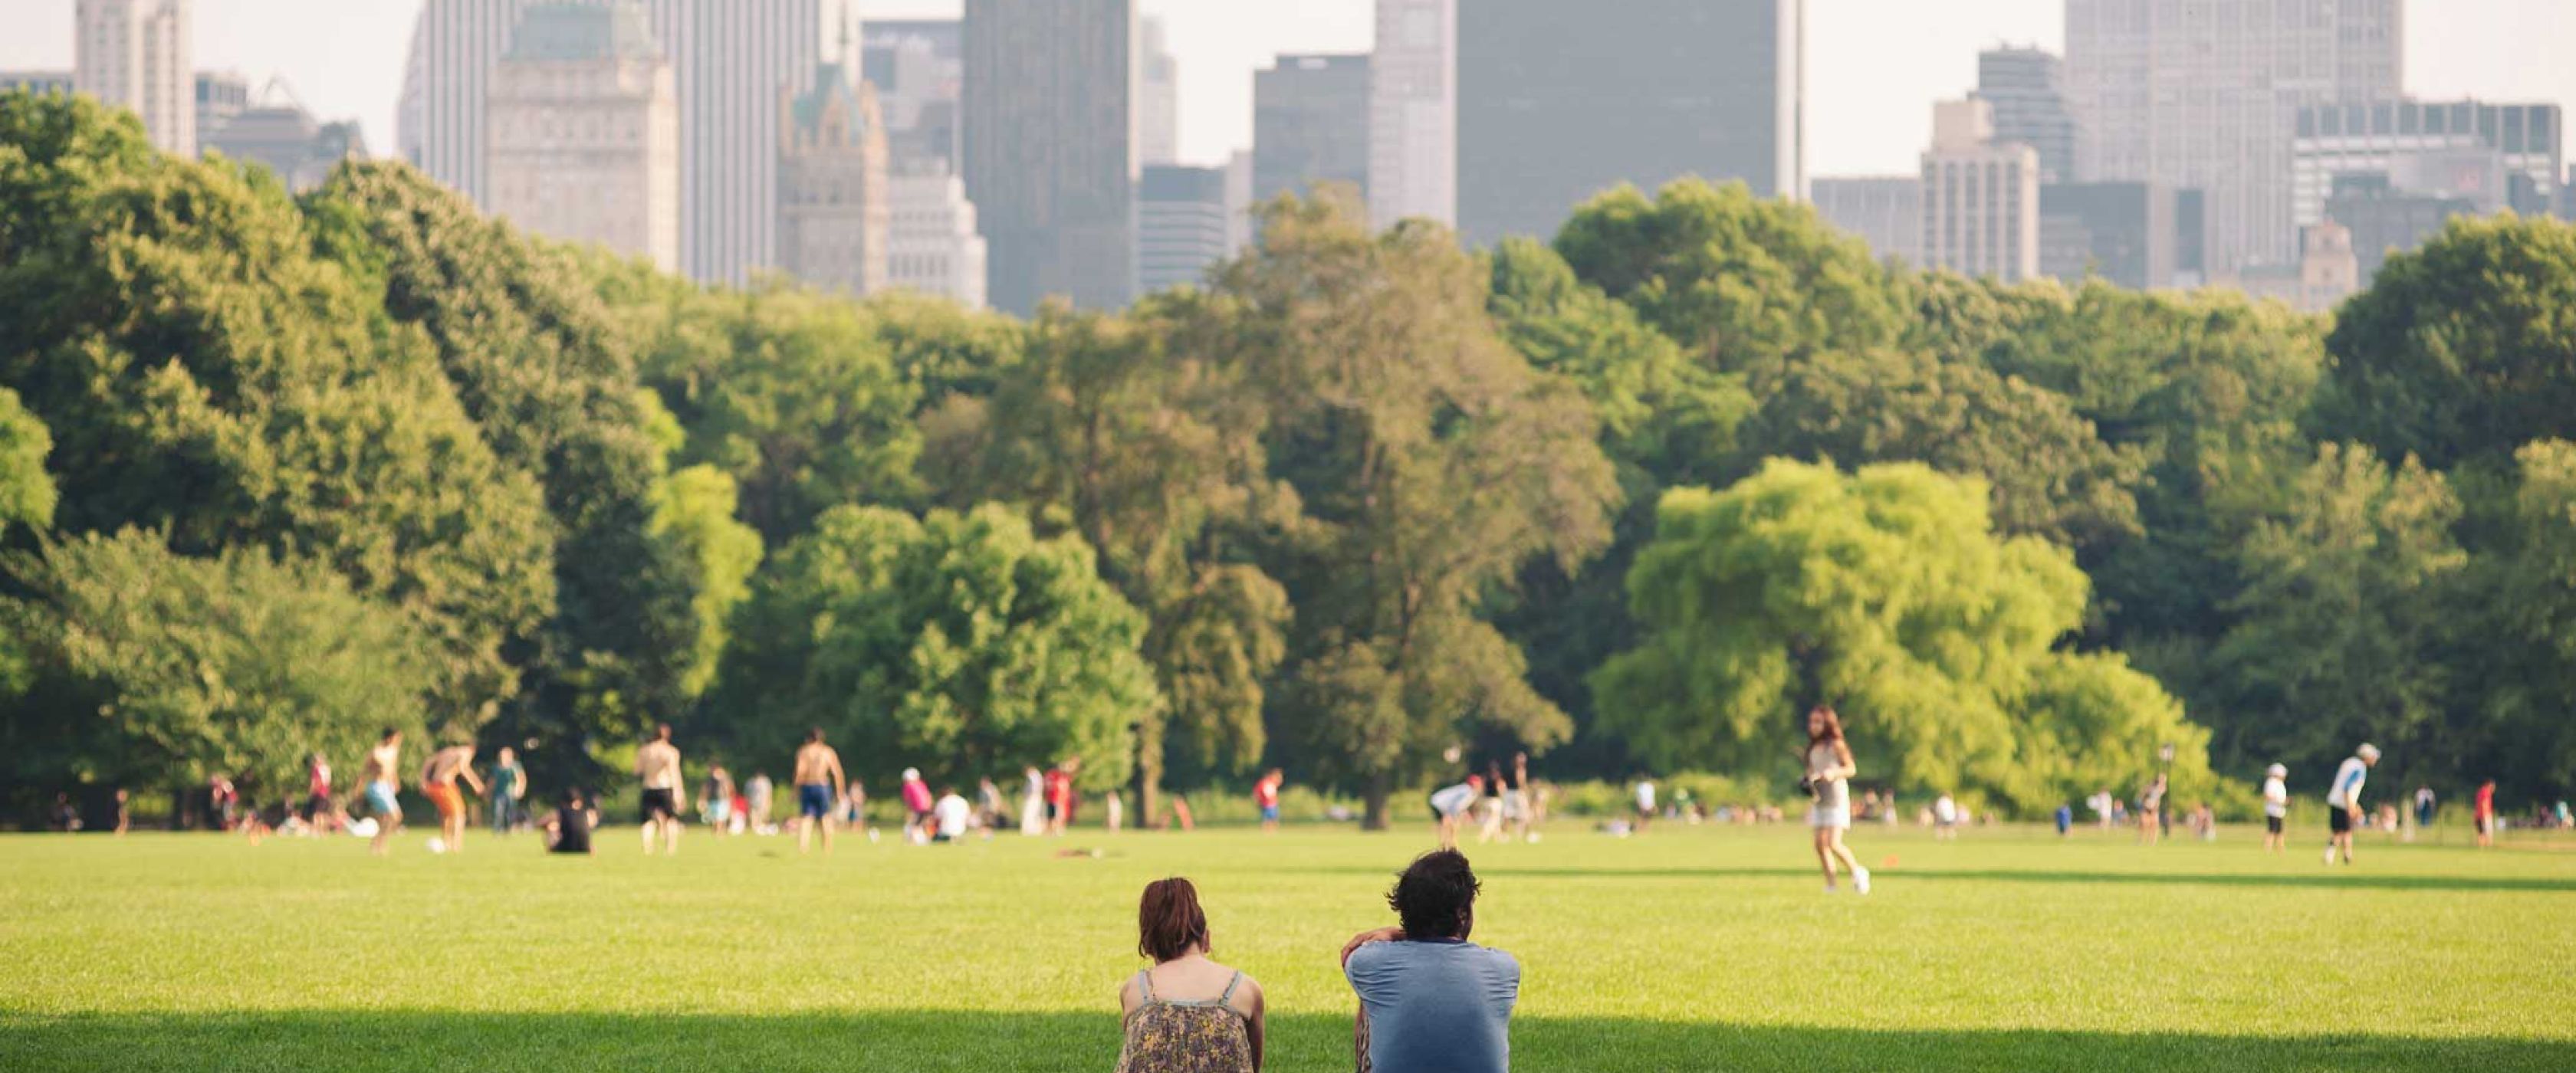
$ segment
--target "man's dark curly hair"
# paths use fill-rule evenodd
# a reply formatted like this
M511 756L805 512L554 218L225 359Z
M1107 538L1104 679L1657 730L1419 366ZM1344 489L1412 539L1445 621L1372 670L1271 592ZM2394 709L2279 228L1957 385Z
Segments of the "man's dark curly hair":
M1473 925L1473 903L1482 888L1466 857L1454 850L1441 850L1419 856L1401 874L1387 896L1388 904L1399 916L1407 939L1466 938Z

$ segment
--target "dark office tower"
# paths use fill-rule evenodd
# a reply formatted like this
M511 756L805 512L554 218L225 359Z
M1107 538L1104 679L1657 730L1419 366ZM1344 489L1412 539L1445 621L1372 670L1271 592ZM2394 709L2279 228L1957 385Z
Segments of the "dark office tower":
M1134 237L1136 42L1135 0L966 0L963 19L962 176L988 246L989 301L997 308L1026 316L1049 295L1065 295L1083 309L1122 307L1135 292Z
M2063 63L2058 56L2038 48L2005 48L1980 52L1977 97L1992 104L1996 141L2026 144L2038 151L2042 183L2064 183L2074 181L2077 128L2066 98Z
M1273 67L1255 73L1254 198L1261 202L1286 191L1305 195L1314 183L1330 181L1355 186L1365 205L1370 157L1370 56L1356 55L1281 55Z
M1621 0L1615 3L1578 3L1567 0L1472 0L1459 5L1458 207L1461 232L1472 244L1487 245L1509 235L1552 236L1577 204L1624 181L1647 191L1692 174L1716 181L1742 180L1759 196L1803 197L1803 0Z

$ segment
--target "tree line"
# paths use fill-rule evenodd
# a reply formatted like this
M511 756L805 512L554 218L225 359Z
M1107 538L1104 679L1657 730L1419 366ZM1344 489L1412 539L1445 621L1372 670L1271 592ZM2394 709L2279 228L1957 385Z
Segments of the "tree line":
M2576 675L2576 444L2576 229L2540 220L2459 222L2328 319L2223 294L1989 282L1883 264L1800 206L1694 181L1595 197L1554 236L1474 252L1422 221L1374 232L1343 190L1262 206L1259 249L1124 310L1008 318L909 295L847 300L791 285L704 289L633 262L529 239L399 164L353 162L300 198L254 167L159 155L131 118L80 100L0 95L0 777L20 814L60 789L181 787L225 771L255 793L295 788L305 754L352 757L382 728L519 746L541 780L613 779L651 723L673 722L713 756L782 757L806 726L824 726L861 765L967 779L1079 754L1089 790L1221 785L1273 762L1363 798L1381 821L1393 796L1479 758L1526 748L1562 777L1695 769L1787 784L1806 705L1835 703L1862 747L1864 780L2027 812L2139 780L2170 748L2178 792L2218 793L2275 760L2320 773L2365 736L2388 748L2398 779L2560 794L2576 776L2576 734L2558 706Z

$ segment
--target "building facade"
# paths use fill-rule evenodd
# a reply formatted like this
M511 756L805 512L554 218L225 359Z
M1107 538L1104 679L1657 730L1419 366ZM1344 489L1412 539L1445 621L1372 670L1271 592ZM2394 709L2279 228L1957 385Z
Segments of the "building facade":
M1370 58L1365 55L1280 55L1271 68L1254 73L1254 197L1264 201L1283 193L1308 194L1315 183L1345 183L1365 198L1370 182Z
M1818 177L1811 180L1810 193L1814 210L1829 223L1866 241L1877 259L1921 264L1923 182L1919 176L1867 176L1863 177Z
M1376 46L1370 57L1368 133L1368 199L1372 223L1381 229L1407 218L1425 218L1455 227L1457 220L1457 127L1458 105L1457 30L1458 0L1376 0Z
M967 0L964 7L961 172L989 249L988 296L999 309L1026 316L1046 297L1061 294L1083 309L1123 307L1135 292L1134 238L1137 82L1135 0Z
M2007 47L1980 52L1978 85L1974 95L1992 104L1997 141L2026 143L2039 153L2042 183L2074 182L2078 128L2067 100L2064 65L2059 56L2040 49Z
M701 282L744 283L754 271L776 266L778 91L801 84L845 35L855 33L846 0L565 0L592 5L642 3L657 41L671 64L681 123L683 219L680 266ZM425 0L415 26L397 117L398 153L437 180L490 207L485 111L492 72L511 45L512 29L532 0Z
M77 92L74 75L69 71L45 70L13 70L0 72L0 92L24 89L38 95L53 93L71 94Z
M2067 85L2082 136L2078 143L2077 176L2086 181L2145 180L2204 191L2208 230L2207 255L2212 273L2236 273L2251 265L2293 265L2304 255L2293 209L2291 152L2297 110L2304 105L2394 99L2401 93L2403 0L2066 0Z
M2145 182L2045 183L2040 187L2039 274L2073 284L2092 276L2133 291L2175 287L2180 272L2178 242L2181 220L2176 192L2159 184Z
M2368 287L2391 254L2412 252L2441 231L2453 218L2482 215L2488 210L2469 197L2403 190L2377 174L2349 174L2338 178L2334 192L2327 200L2324 218L2348 230L2356 259L2358 286Z
M192 159L198 151L195 115L191 0L78 0L76 14L74 83L76 91L137 114L153 144L169 154Z
M1458 5L1458 214L1462 237L1479 246L1513 235L1552 236L1577 205L1624 182L1649 191L1682 176L1744 182L1757 196L1802 199L1806 191L1803 133L1804 0L1635 0L1587 4L1553 0L1469 0Z
M1164 23L1158 18L1140 19L1141 44L1137 107L1137 140L1140 166L1177 164L1179 153L1179 104L1176 60L1167 49Z
M303 193L320 186L343 159L368 155L362 133L356 121L322 123L274 83L261 95L252 95L238 76L204 73L197 78L198 126L201 151L266 166L292 192Z
M490 212L531 231L566 241L595 244L675 271L681 254L680 121L672 70L642 10L634 5L530 4L513 32L511 48L490 71L487 119Z
M1151 165L1144 167L1139 185L1139 224L1138 249L1140 286L1148 293L1186 284L1202 284L1207 270L1228 256L1228 195L1225 169Z
M2338 178L2350 175L2380 175L2402 190L2475 200L2483 211L2545 212L2560 185L2566 164L2561 106L2553 104L2493 104L2470 101L2383 100L2360 103L2309 106L2298 110L2292 151L2293 216L2303 226L2324 220ZM2356 239L2368 261L2368 240L2356 227Z
M841 63L820 64L811 86L804 93L781 92L779 267L807 284L855 295L873 294L888 288L891 229L889 150L883 118L875 92Z
M919 172L896 172L889 181L891 218L888 281L891 287L949 299L971 310L987 306L987 244L978 231L977 210L967 198L962 180L932 162L921 162Z
M2350 230L2331 220L2301 229L2301 256L2295 264L2284 266L2264 266L2221 282L2238 288L2256 300L2278 300L2304 313L2329 313L2361 288L2359 263Z
M953 175L959 159L959 102L963 77L961 24L952 20L870 21L864 28L863 77L876 88L886 123L891 154L899 170L913 168L919 160L936 160Z
M1990 103L1973 98L1936 104L1934 142L1922 158L1922 265L2011 283L2033 278L2039 273L2039 168L2037 151L2026 145L1995 141Z

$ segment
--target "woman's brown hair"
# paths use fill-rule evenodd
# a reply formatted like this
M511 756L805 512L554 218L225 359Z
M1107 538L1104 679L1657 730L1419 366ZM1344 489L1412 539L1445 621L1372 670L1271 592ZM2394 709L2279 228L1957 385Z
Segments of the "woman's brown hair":
M1139 953L1158 964L1184 956L1195 946L1205 952L1212 950L1206 918L1191 882L1185 878L1175 877L1149 883L1144 889L1139 908Z
M1819 705L1812 709L1810 715L1822 715L1824 728L1822 732L1811 734L1810 748L1829 741L1839 743L1844 741L1844 732L1838 716L1830 705Z

